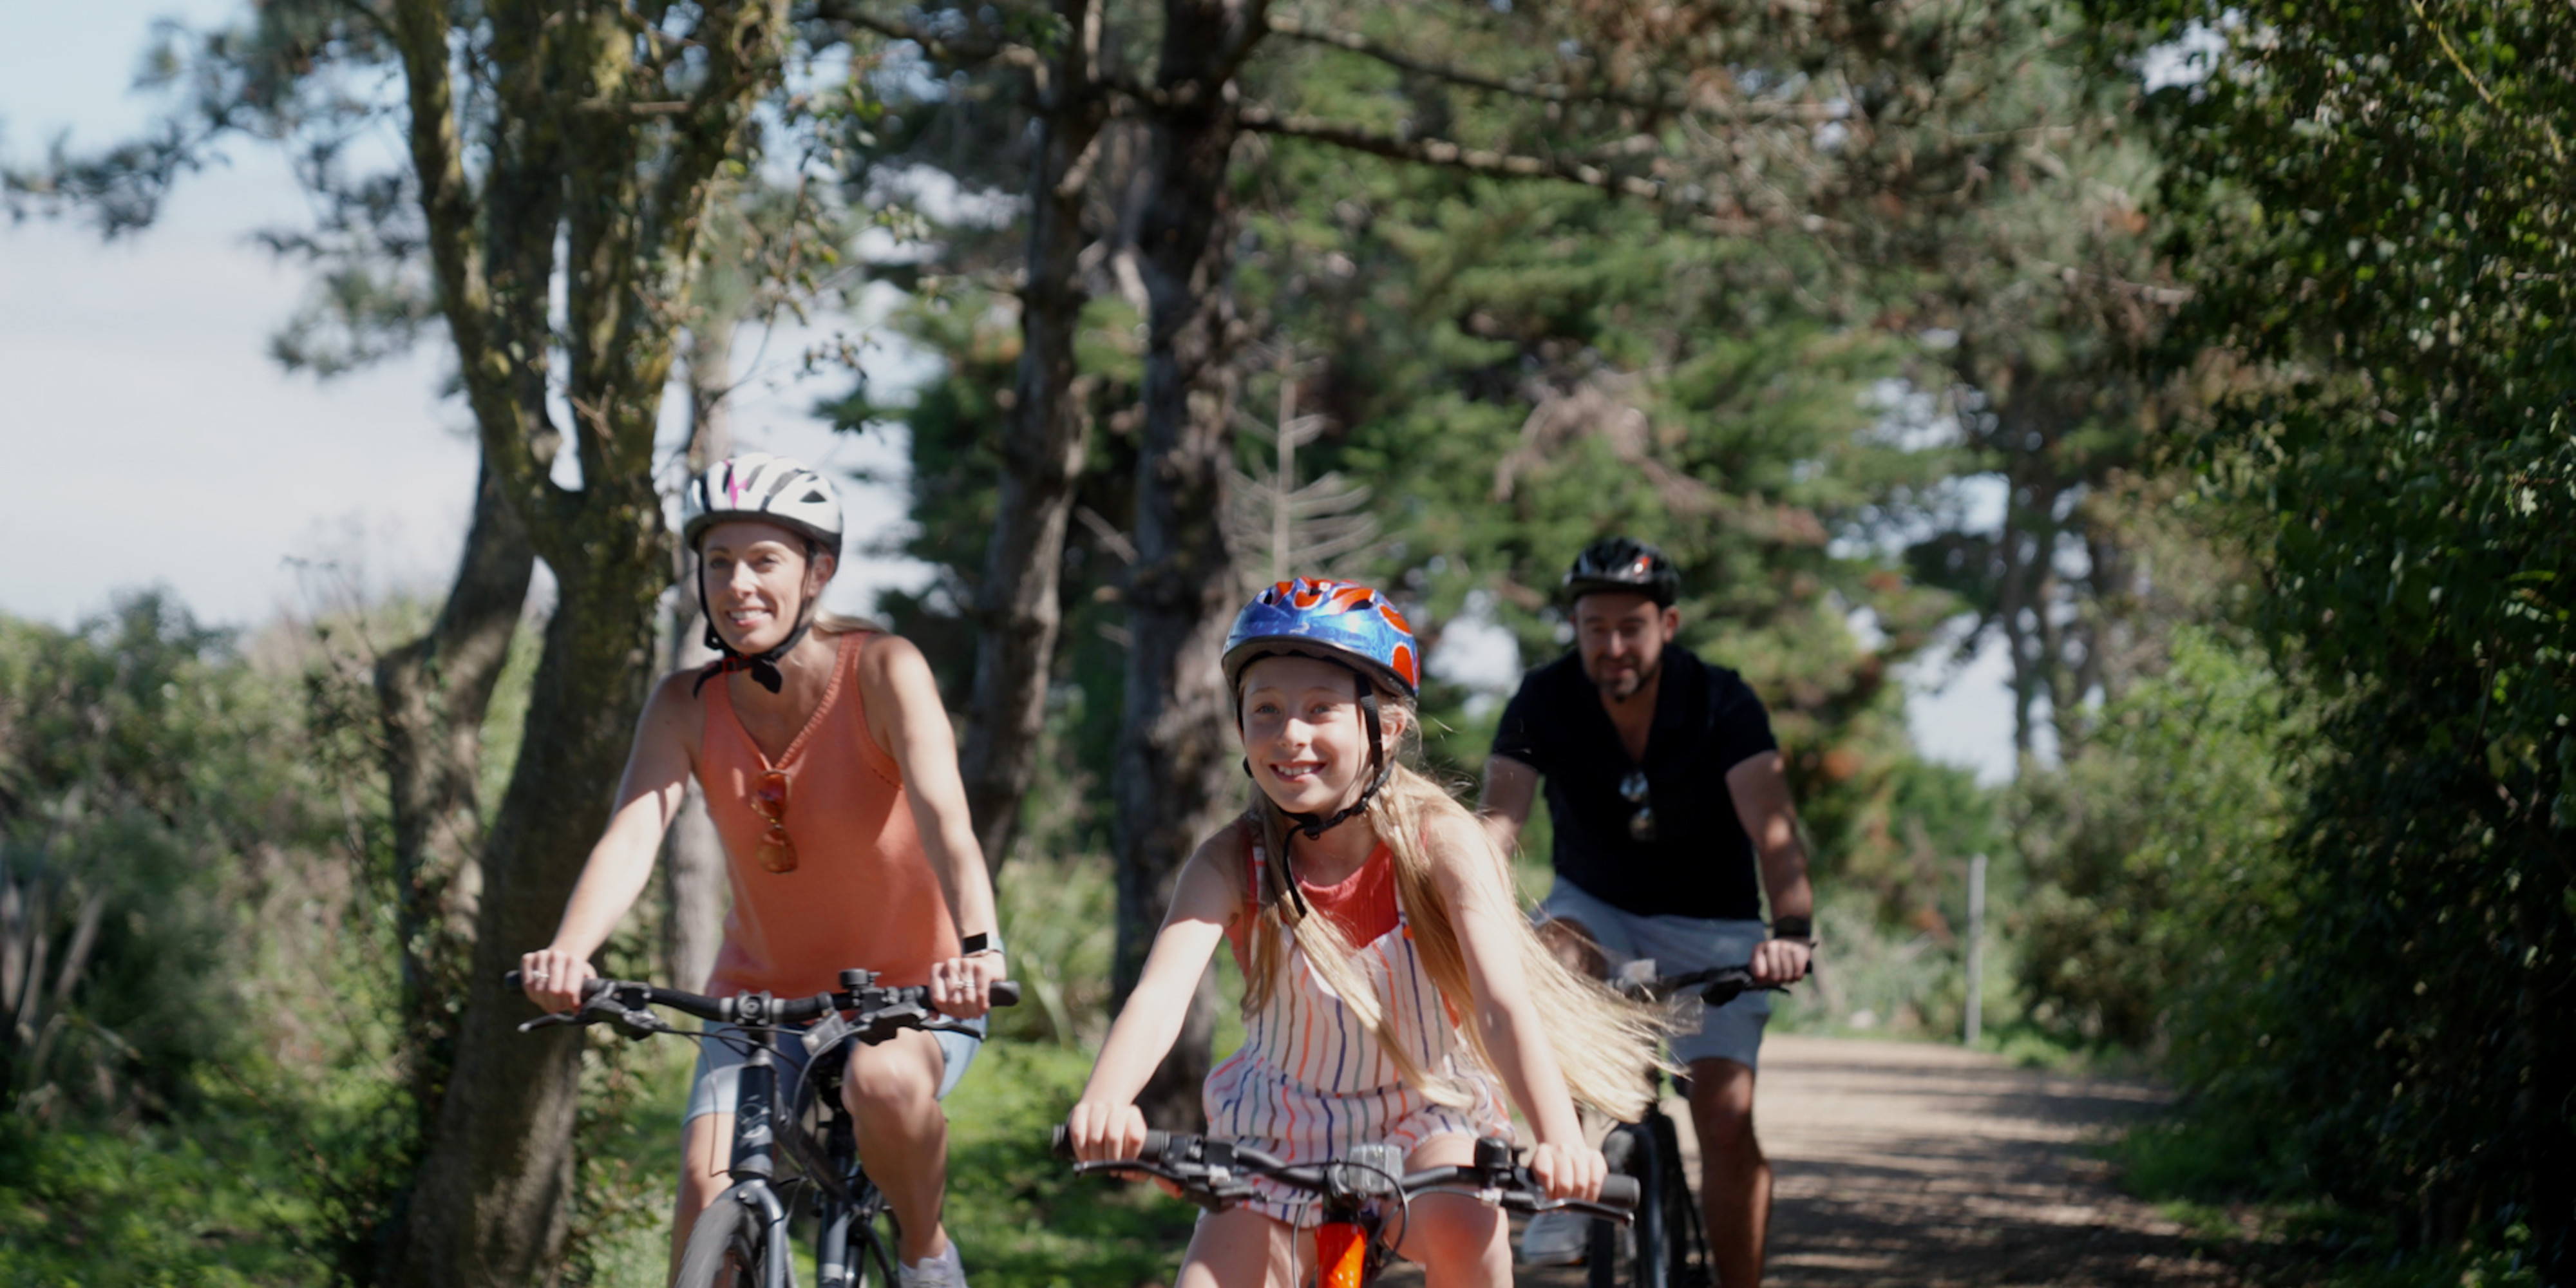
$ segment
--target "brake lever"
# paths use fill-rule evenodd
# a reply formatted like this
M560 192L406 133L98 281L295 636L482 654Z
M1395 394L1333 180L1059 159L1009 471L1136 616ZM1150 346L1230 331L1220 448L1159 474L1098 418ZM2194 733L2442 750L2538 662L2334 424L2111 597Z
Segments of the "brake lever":
M577 1025L589 1022L579 1017L579 1012L550 1012L522 1023L515 1027L517 1032L524 1034L532 1032L540 1028L559 1025Z

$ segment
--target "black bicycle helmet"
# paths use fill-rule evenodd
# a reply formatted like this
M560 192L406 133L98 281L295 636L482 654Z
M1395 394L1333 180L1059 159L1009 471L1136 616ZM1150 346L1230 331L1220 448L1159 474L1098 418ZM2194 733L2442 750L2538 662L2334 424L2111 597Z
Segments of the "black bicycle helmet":
M1562 579L1565 598L1569 604L1586 594L1603 591L1623 591L1645 595L1659 607L1670 607L1678 599L1679 577L1672 563L1657 547L1622 536L1600 538L1585 548Z

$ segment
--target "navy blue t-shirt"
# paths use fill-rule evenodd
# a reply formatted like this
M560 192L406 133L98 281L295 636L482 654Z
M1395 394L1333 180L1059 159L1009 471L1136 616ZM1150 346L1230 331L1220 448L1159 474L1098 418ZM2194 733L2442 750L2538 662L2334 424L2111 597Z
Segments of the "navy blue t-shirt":
M1753 756L1777 749L1764 706L1736 671L1706 663L1677 645L1666 646L1643 768L1656 826L1655 840L1635 841L1629 827L1635 807L1620 794L1621 780L1638 767L1631 759L1576 652L1531 670L1503 714L1491 751L1529 765L1543 775L1554 831L1553 863L1560 878L1629 913L1718 919L1759 919L1762 910L1754 847L1725 783L1725 773Z

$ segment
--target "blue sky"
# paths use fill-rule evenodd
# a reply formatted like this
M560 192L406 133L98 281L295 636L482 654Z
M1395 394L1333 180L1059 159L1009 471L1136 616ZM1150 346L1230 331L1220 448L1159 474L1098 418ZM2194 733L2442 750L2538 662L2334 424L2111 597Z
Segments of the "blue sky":
M15 554L0 574L0 611L69 625L129 587L167 585L206 620L242 625L311 606L325 581L436 594L450 570L471 497L475 458L462 405L440 396L444 359L435 342L399 361L327 382L283 372L267 357L267 338L297 307L303 279L248 240L256 227L300 222L305 206L274 150L240 141L224 164L186 181L157 227L112 245L74 222L0 225L0 429L14 485L0 515L0 541ZM0 150L25 161L66 130L75 148L106 144L145 125L155 103L128 91L157 18L204 24L240 10L240 0L90 1L20 7L0 58ZM806 410L817 398L842 391L846 377L799 378L794 368L807 336L779 334L738 340L737 443L833 466L900 473L901 452L881 437L834 436ZM1957 674L1918 673L1909 717L1926 753L1974 766L1991 782L2012 772L2004 656L1992 647ZM834 587L834 606L864 611L882 585L919 583L919 567L855 558ZM855 546L900 520L900 495L885 485L849 488ZM1512 663L1490 646L1446 660L1459 671L1499 681ZM872 378L898 381L911 357L889 349Z

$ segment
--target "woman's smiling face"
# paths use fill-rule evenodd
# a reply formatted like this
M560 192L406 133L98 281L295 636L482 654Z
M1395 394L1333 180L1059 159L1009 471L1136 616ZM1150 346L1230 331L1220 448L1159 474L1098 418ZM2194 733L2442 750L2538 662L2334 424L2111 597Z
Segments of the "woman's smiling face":
M830 554L819 555L809 566L804 538L784 527L759 521L737 520L713 525L701 541L700 551L707 605L719 634L733 649L746 654L762 653L787 639L808 600L830 576L836 559Z
M1337 663L1303 656L1273 656L1256 659L1243 672L1239 716L1247 759L1256 782L1282 810L1302 814L1329 814L1342 808L1359 790L1369 767L1368 737L1357 699L1354 670ZM1398 732L1393 722L1402 718L1389 710L1383 737L1391 746Z

